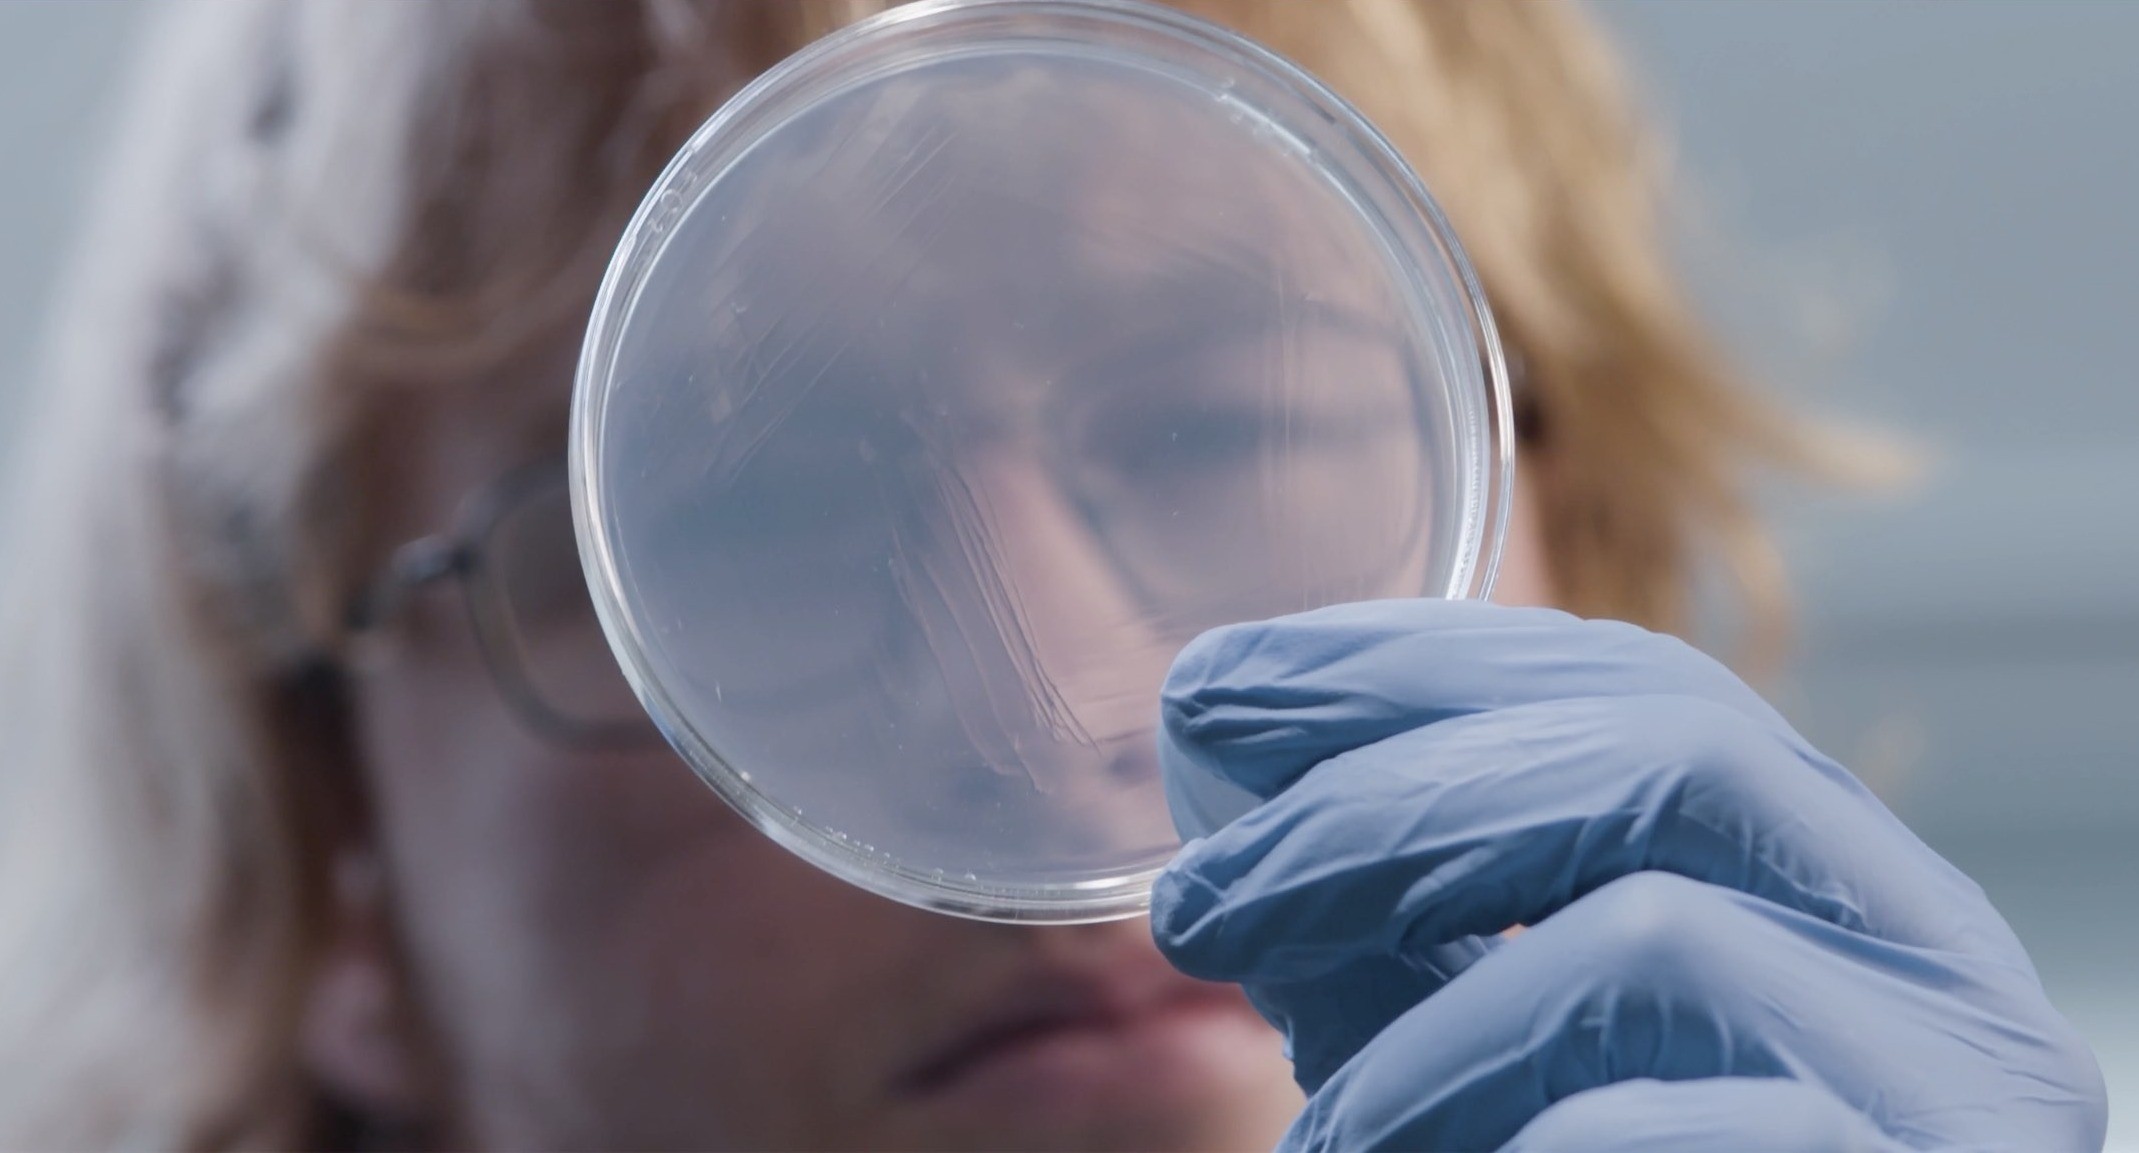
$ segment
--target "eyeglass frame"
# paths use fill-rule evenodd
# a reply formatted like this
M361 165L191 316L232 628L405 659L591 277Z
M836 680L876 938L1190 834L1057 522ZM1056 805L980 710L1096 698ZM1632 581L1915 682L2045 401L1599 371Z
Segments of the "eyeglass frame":
M566 713L548 702L525 667L526 660L503 588L490 555L493 537L505 520L535 498L569 486L569 473L561 456L509 470L482 486L467 500L450 531L409 540L394 549L382 571L353 598L343 618L352 636L374 635L387 626L420 591L446 580L458 586L464 611L489 678L516 720L536 738L573 751L631 750L662 746L665 740L649 715L630 720L589 721Z
M516 720L541 740L578 751L626 750L661 746L667 742L649 715L622 721L585 721L550 706L527 672L513 633L505 595L488 565L486 544L502 522L534 496L569 486L569 469L563 457L558 456L510 470L480 487L464 506L451 530L407 541L393 551L383 571L367 583L346 609L343 623L353 636L378 633L420 590L449 579L459 586L464 610L488 675ZM1541 439L1543 420L1527 380L1527 369L1515 348L1504 352L1522 440Z

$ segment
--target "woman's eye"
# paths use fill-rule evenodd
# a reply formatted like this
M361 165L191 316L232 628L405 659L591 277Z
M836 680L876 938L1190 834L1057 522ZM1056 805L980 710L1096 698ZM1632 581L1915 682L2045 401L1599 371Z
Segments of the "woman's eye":
M1154 482L1172 477L1184 478L1216 471L1257 468L1270 444L1270 422L1253 413L1186 414L1154 419L1104 433L1105 443L1094 447L1113 471L1125 476Z
M871 465L852 451L785 452L753 464L717 492L707 494L712 531L733 540L763 542L824 536L879 517L881 509L880 482Z

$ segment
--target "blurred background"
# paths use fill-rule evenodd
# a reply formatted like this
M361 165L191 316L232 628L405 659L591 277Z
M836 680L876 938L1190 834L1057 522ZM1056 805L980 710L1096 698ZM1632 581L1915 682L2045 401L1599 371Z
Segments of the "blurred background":
M1636 60L1652 103L1675 128L1697 209L1680 222L1688 267L1744 357L1778 389L1810 409L1899 431L1931 454L1933 469L1912 491L1873 499L1778 489L1770 501L1797 578L1802 624L1797 658L1776 694L1810 738L1869 779L1927 840L1977 878L2027 941L2053 997L2093 1040L2112 1085L2111 1149L2139 1151L2139 378L2139 156L2130 129L2139 118L2139 5L2019 2L1936 7L1875 2L1698 4L1629 0L1598 6ZM18 436L39 323L107 125L140 5L122 0L8 0L0 5L0 466Z

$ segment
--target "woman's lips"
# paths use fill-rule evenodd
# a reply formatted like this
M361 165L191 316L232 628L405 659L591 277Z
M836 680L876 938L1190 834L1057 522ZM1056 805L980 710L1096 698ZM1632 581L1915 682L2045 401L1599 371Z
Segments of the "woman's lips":
M1042 981L1026 984L1003 1004L925 1055L895 1081L895 1091L908 1099L983 1096L1005 1104L1104 1096L1117 1092L1164 1093L1173 1085L1202 1079L1210 1065L1228 1059L1228 1051L1269 1038L1236 989L1189 980L1169 971L1165 980L1129 990L1119 982Z

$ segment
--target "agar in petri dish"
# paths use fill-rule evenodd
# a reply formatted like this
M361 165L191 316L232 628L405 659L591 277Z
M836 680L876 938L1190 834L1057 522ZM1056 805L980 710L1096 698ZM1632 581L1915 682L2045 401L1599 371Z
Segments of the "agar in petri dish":
M1120 0L941 0L896 8L812 45L736 96L691 137L631 221L603 283L578 371L571 467L582 556L606 633L642 702L693 770L764 832L821 867L889 898L954 914L1008 921L1084 921L1131 915L1147 907L1151 879L1179 847L1154 753L1158 690L1175 652L1206 628L1363 598L1482 595L1497 555L1511 469L1505 379L1489 313L1454 238L1417 179L1357 112L1291 64L1223 29L1164 9ZM1180 803L1238 807L1217 783Z

